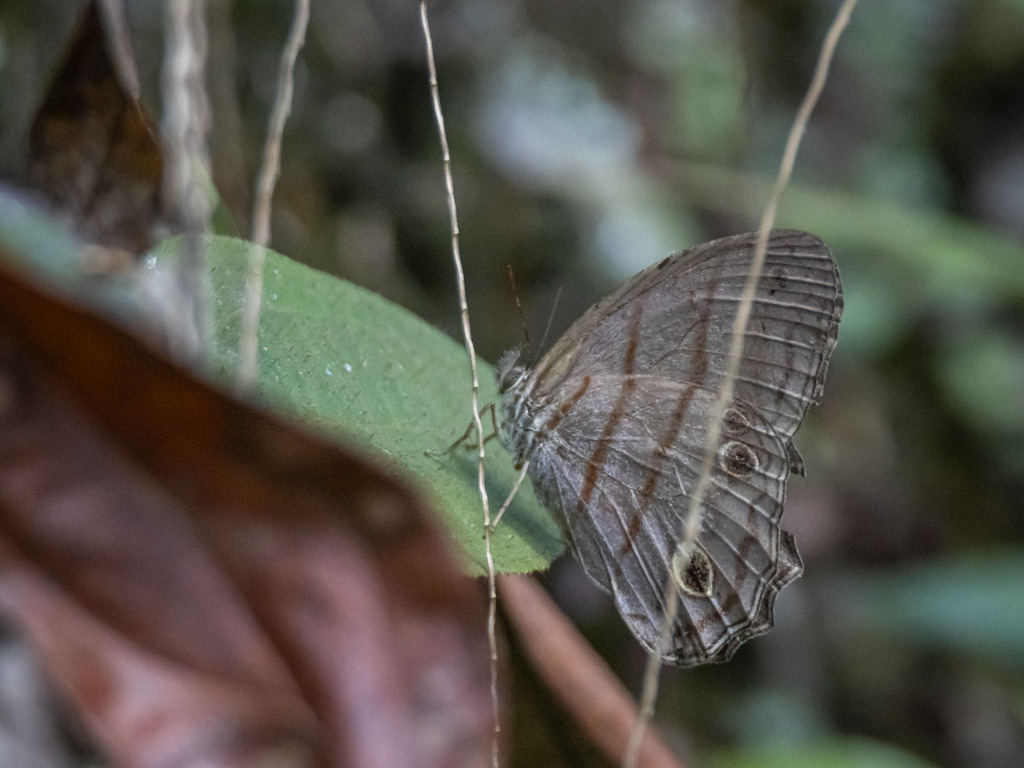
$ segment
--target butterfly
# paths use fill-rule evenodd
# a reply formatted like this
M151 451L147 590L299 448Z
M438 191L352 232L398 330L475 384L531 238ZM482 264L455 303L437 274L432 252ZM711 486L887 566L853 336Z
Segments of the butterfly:
M775 595L802 573L803 565L792 536L780 527L786 483L790 473L802 474L805 467L791 440L808 407L821 396L828 360L836 342L843 301L839 271L827 247L814 235L794 230L772 231L745 335L743 354L700 514L700 534L690 559L680 553L689 496L698 482L711 408L723 380L735 316L752 263L756 232L723 238L677 253L642 271L581 316L532 369L518 363L518 352L507 353L496 368L501 398L500 442L527 471L539 502L553 514L569 546L590 578L612 594L618 610L644 648L681 667L729 659L741 643L772 628ZM677 588L678 610L667 648L659 648L669 575Z

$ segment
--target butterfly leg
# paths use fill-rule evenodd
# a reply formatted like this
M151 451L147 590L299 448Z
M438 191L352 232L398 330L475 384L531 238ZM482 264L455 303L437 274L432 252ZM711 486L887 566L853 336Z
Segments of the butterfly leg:
M464 433L457 439L446 449L442 451L438 451L428 450L424 452L426 456L433 458L440 458L450 455L454 450L467 441L474 431L475 422L471 420ZM497 436L498 430L496 419L495 404L492 402L484 407L483 412L490 411L493 432L484 438L485 443L489 442Z
M522 466L515 482L505 501L500 508L494 519L489 526L492 534L495 530L499 521L513 500L526 476L529 465L529 461L525 461Z

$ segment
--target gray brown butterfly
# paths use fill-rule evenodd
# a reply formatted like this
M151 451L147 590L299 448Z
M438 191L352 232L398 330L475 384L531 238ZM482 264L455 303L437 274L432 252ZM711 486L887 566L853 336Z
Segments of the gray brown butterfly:
M669 257L643 271L582 315L532 369L517 364L517 353L505 354L498 368L502 415L499 439L521 465L525 461L538 499L555 516L571 549L592 579L611 593L623 618L648 652L657 649L665 610L663 593L671 573L678 588L679 610L664 661L685 666L728 659L741 643L773 626L773 604L778 591L802 573L802 563L792 536L779 527L789 473L803 474L803 464L791 441L810 403L819 399L844 303L838 270L827 247L817 237L801 231L774 230L768 239L766 259L746 332L743 356L701 513L700 537L687 567L678 550L691 491L695 488L702 460L709 411L723 381L735 313L751 266L756 235L752 233L712 241Z

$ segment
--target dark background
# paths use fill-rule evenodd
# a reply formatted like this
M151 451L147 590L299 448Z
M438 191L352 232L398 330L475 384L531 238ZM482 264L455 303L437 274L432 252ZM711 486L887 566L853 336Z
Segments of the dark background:
M843 273L847 307L822 406L813 410L797 438L809 477L792 481L784 524L797 537L807 573L778 599L776 630L749 644L728 665L665 673L658 719L670 742L693 764L877 765L1019 766L1024 744L1024 3L1020 0L899 0L858 6L804 143L778 223L814 231L830 245ZM552 339L608 289L668 253L717 236L753 229L836 2L660 0L574 2L456 0L431 4L439 78L452 152L472 321L478 350L492 361L525 338L516 295L536 346L550 317ZM315 3L286 134L272 229L275 250L379 291L458 337L447 211L417 6L407 0L325 0ZM210 86L214 177L239 234L247 237L252 188L292 4L210 0ZM24 161L27 130L77 13L77 2L5 0L0 7L0 172L15 175ZM606 599L564 559L547 578L553 592L634 691L644 658ZM519 765L571 764L578 739L517 666L513 739ZM128 3L145 102L159 116L162 3Z

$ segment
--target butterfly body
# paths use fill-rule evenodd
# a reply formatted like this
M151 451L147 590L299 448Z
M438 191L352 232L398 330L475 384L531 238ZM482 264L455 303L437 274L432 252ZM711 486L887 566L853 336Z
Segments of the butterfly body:
M664 660L681 665L726 660L744 640L770 629L775 594L803 571L793 538L779 527L787 477L803 466L790 440L809 404L820 396L827 360L835 341L843 301L837 269L822 241L801 231L773 231L745 339L745 349L701 513L701 530L696 549L688 559L679 557L688 500L697 483L708 427L708 416L724 375L734 317L753 254L754 234L722 239L676 254L643 271L585 313L532 369L517 365L514 356L506 356L498 367L502 406L501 442L527 468L539 501L552 513L588 575L612 594L623 618L647 650L656 650L665 612L664 591L670 576L676 580L680 608Z

